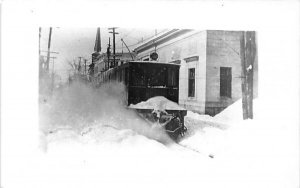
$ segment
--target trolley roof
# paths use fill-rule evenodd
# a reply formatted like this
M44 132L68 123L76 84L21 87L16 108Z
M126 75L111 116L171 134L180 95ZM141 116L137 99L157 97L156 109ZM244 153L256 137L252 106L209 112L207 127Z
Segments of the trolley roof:
M148 63L159 64L174 65L180 66L180 64L171 63L163 62L149 61L129 61L125 63Z

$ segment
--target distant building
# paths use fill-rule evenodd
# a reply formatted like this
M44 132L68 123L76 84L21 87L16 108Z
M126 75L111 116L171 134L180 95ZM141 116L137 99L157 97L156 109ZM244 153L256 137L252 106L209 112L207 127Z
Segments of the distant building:
M135 53L126 53L120 52L122 53L116 52L114 55L111 51L109 46L106 51L101 53L101 40L100 29L98 26L97 30L95 44L94 49L94 53L92 53L92 62L88 67L88 80L92 81L93 84L96 85L101 81L103 74L99 74L111 68L112 68L120 65L135 58Z
M183 29L173 29L160 34L146 41L140 45L134 50L137 54L136 59L139 60L173 63L180 64L179 93L179 104L190 110L205 114L215 115L234 102L242 97L241 84L241 62L239 54L240 50L240 38L241 32L237 31L221 31L211 30L199 31ZM254 64L254 96L257 96L257 83L258 79L257 68L257 57ZM159 57L156 59L156 53Z
M93 70L90 76L92 80L95 84L100 82L98 81L102 79L100 73L105 71L116 66L122 65L124 63L135 59L135 53L119 53L119 52L114 55L116 55L115 59L116 63L114 66L114 63L113 54L110 54L109 60L107 53L98 53L96 52L92 54L92 62Z

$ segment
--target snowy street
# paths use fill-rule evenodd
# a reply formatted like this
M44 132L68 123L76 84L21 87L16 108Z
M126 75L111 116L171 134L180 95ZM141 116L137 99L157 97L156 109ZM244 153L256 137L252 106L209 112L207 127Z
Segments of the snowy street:
M75 85L59 93L60 101L54 100L42 105L41 118L45 112L49 115L40 121L53 127L44 127L40 146L44 153L40 166L40 172L41 182L47 182L47 187L81 187L87 183L93 187L167 187L180 187L190 185L209 187L291 187L296 184L297 177L289 173L297 168L293 162L297 157L297 153L291 144L297 138L291 134L292 129L282 126L281 122L271 121L265 124L265 119L242 121L242 114L241 99L216 116L201 115L188 111L185 121L188 131L178 144L170 140L161 128L149 125L131 110L123 107L118 99L122 92L120 85L107 85L101 90L91 90L87 87ZM258 100L254 100L255 111L258 118L261 111ZM48 177L61 180L52 182ZM71 94L70 101L64 99ZM63 122L73 122L67 125ZM69 181L70 177L76 181ZM83 98L87 93L89 97ZM92 103L91 101L102 101ZM84 119L83 115L89 118ZM67 178L62 178L67 174Z

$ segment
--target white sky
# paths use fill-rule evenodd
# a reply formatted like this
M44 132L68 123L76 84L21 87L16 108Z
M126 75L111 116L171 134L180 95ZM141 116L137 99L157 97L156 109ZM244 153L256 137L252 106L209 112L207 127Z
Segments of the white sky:
M50 50L55 52L59 52L59 54L52 54L50 55L58 58L55 61L55 71L64 78L61 79L64 79L68 72L69 66L66 62L74 59L78 60L80 56L88 59L88 64L91 59L91 53L93 53L96 36L97 28L89 28L53 27L52 32L51 45ZM116 52L122 52L122 43L120 39L122 38L130 49L131 51L138 45L133 45L141 42L142 38L144 40L154 35L155 35L155 29L143 28L117 28L116 30L119 34L116 35ZM105 52L108 44L109 36L111 39L111 48L112 46L112 35L107 28L101 28L101 51ZM42 27L41 50L45 51L47 50L49 33L49 27ZM128 52L124 44L123 46L123 51ZM157 29L157 33L163 31L163 29ZM41 52L45 55L46 55L46 52ZM52 68L52 65L49 66Z

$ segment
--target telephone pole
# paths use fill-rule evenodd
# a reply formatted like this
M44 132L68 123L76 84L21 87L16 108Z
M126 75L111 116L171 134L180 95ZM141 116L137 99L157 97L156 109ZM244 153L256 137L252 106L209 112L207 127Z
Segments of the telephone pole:
M39 60L38 58L39 64L39 77L41 77L43 73L43 61L41 59L41 46L40 48L41 34L42 29L43 28L39 27Z
M84 73L86 77L87 74L86 73L86 65L87 59L84 59L85 71Z
M107 50L107 55L108 65L108 69L111 68L110 61L110 36L109 38L109 42Z
M242 99L243 115L243 119L253 119L253 81L254 67L254 63L256 55L255 31L246 31L248 32L243 32L241 33L240 42L240 53L242 72Z
M39 27L39 56L41 55L40 39L41 40L41 31L42 31L42 28L41 27ZM39 58L40 58L40 57Z
M51 40L52 32L52 28L51 26L49 31L48 46L47 59L46 66L46 70L49 71L49 66L50 56L50 52Z
M80 75L81 71L81 59L84 57L79 57L78 56L79 60L78 72Z
M53 61L52 69L52 73L53 75L54 68L54 59L58 58L57 57L49 56L50 57L42 55L41 56L41 57L45 57L49 58L49 62L50 64L50 59L52 59L53 60L52 63Z
M114 34L113 35L113 67L117 66L116 65L115 56L115 48L116 50L115 45L115 35L120 33L115 32L116 27L112 27L114 28L108 28L108 29L113 31L109 32L110 33Z
M55 82L54 75L54 62L55 64L54 60L58 57L53 57L49 57L49 60L51 58L52 60L52 69L51 84L51 93L53 93L54 87L54 80Z

